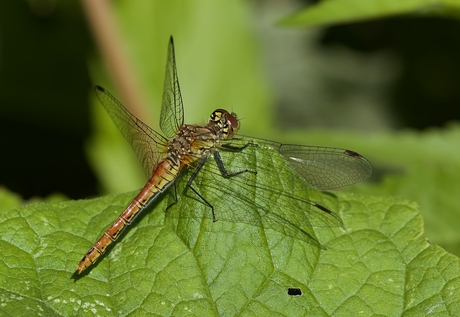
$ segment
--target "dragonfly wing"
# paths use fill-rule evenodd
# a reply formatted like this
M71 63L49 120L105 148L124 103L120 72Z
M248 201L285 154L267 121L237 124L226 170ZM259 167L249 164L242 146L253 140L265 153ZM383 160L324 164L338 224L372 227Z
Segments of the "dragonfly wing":
M214 180L219 179L217 183L215 181L203 184L206 189L205 195L213 198L209 201L223 201L227 200L226 207L218 210L216 215L217 219L254 224L267 222L288 223L300 227L306 226L313 227L332 227L341 226L342 222L340 218L327 208L309 200L308 198L291 194L285 190L280 190L265 184L260 181L262 174L259 168L257 175L246 173L226 179L221 180L222 176L216 165L206 169L212 175ZM299 188L294 189L290 189L300 194ZM302 184L294 184L295 187L302 186ZM306 194L308 189L305 189L302 196ZM290 179L292 182L292 174Z
M205 183L200 187L203 189L201 193L215 208L215 216L218 221L227 221L239 223L246 223L258 227L262 227L274 230L295 238L321 247L310 227L325 226L340 226L342 223L338 217L331 215L319 210L314 210L312 204L306 200L302 200L293 196L289 197L284 195L279 191L266 190L260 187L255 188L248 184L254 183L250 180L251 175L241 175L233 177L231 180L215 183ZM212 218L212 214L210 209L205 206L203 217ZM223 177L216 171L209 174L216 179ZM234 188L239 186L239 190Z
M343 225L341 219L329 209L310 200L311 188L301 176L292 171L285 159L270 147L249 146L241 152L219 151L226 170L231 173L249 169L257 172L257 174L247 172L228 178L223 177L221 172L214 159L210 157L204 167L196 176L192 184L206 201L215 207L215 215L217 220L243 223L272 229L290 236L319 246L310 227L334 227ZM194 217L203 216L207 218L212 218L212 210L203 203L203 215L196 212L187 212L188 216ZM187 180L194 171L191 169L184 172L183 178ZM201 200L191 191L187 191L187 196L199 201Z
M280 154L285 157L290 166L302 176L313 188L320 189L332 189L350 185L361 181L367 178L372 172L372 167L368 160L359 154L353 151L337 148L306 146L299 145L279 144L279 150Z
M291 168L295 170L312 188L322 190L338 188L354 184L364 180L372 174L372 166L368 160L361 155L353 151L339 148L321 147L301 145L283 144L277 142L246 136L239 136L229 142L238 142L239 146L249 143L255 144L258 149L276 152L282 155Z
M160 126L167 138L171 139L182 125L184 124L184 114L183 103L177 73L173 38L171 36L168 48L168 53L165 77L161 112L160 119Z
M99 86L95 86L95 91L98 98L121 133L132 147L144 170L147 175L151 176L152 171L164 154L163 150L167 140L160 134L152 129L133 115L113 96L103 88Z

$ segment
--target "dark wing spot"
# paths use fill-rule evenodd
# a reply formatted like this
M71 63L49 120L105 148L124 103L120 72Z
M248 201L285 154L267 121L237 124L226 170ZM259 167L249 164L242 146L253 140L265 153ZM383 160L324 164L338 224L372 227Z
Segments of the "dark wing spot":
M363 156L356 152L349 150L345 150L344 154L349 156L358 158L362 158Z
M327 213L332 214L332 211L325 207L319 204L315 203L314 206L323 211Z

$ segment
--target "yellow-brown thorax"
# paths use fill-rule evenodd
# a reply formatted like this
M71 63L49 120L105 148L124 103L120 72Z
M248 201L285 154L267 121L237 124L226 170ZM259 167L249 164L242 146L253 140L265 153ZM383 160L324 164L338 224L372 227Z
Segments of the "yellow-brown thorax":
M238 132L239 126L239 122L235 113L230 113L225 110L217 109L211 115L206 126L198 125L183 125L176 134L173 139L168 142L166 147L167 157L173 164L177 164L179 170L188 165L202 158L208 157L218 146L221 140L230 139Z

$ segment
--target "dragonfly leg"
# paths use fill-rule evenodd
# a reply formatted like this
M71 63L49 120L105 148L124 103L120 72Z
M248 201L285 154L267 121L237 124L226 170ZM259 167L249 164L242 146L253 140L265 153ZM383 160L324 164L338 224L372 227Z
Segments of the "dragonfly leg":
M199 164L190 177L187 183L187 187L191 189L205 204L211 208L213 218L213 222L217 222L217 218L215 217L215 213L214 206L205 199L192 185L192 183L196 176L200 171L208 159L204 159L199 162Z
M249 146L256 146L258 145L251 142L249 142L242 146L236 146L228 144L222 144L220 147L226 150L234 152L238 152L243 150Z
M200 171L204 165L207 161L207 158L200 161L199 164L190 177L187 183L187 187L191 189L205 204L211 208L213 218L213 222L217 221L215 214L215 210L214 206L203 197L192 185L192 183L196 176ZM246 169L232 173L228 172L225 167L221 156L218 151L214 151L214 157L223 177L228 178L239 175L244 173L248 173L257 174L257 172L252 170ZM250 142L244 146L239 148L233 146L232 148L238 151L243 149L252 144Z
M217 151L214 152L214 157L218 166L220 171L221 171L222 175L224 178L228 178L239 175L244 173L248 173L257 174L257 171L249 170L251 169L246 169L231 173L228 172L225 167L223 161L219 152ZM251 143L249 143L244 146L245 147L247 146Z
M173 186L174 188L173 193L174 201L168 205L166 209L168 209L174 205L178 202L177 187L177 183L174 183Z

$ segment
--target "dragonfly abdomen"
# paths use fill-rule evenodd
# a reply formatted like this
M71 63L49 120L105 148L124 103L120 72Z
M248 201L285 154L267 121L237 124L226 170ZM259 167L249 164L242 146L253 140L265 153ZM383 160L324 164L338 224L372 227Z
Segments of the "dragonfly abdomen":
M104 233L88 252L85 254L76 268L79 274L92 264L96 262L101 255L105 252L112 242L116 241L126 226L130 224L134 219L142 211L160 194L166 190L173 182L176 178L181 168L180 163L172 157L167 157L158 164L151 177L140 192L114 222Z

